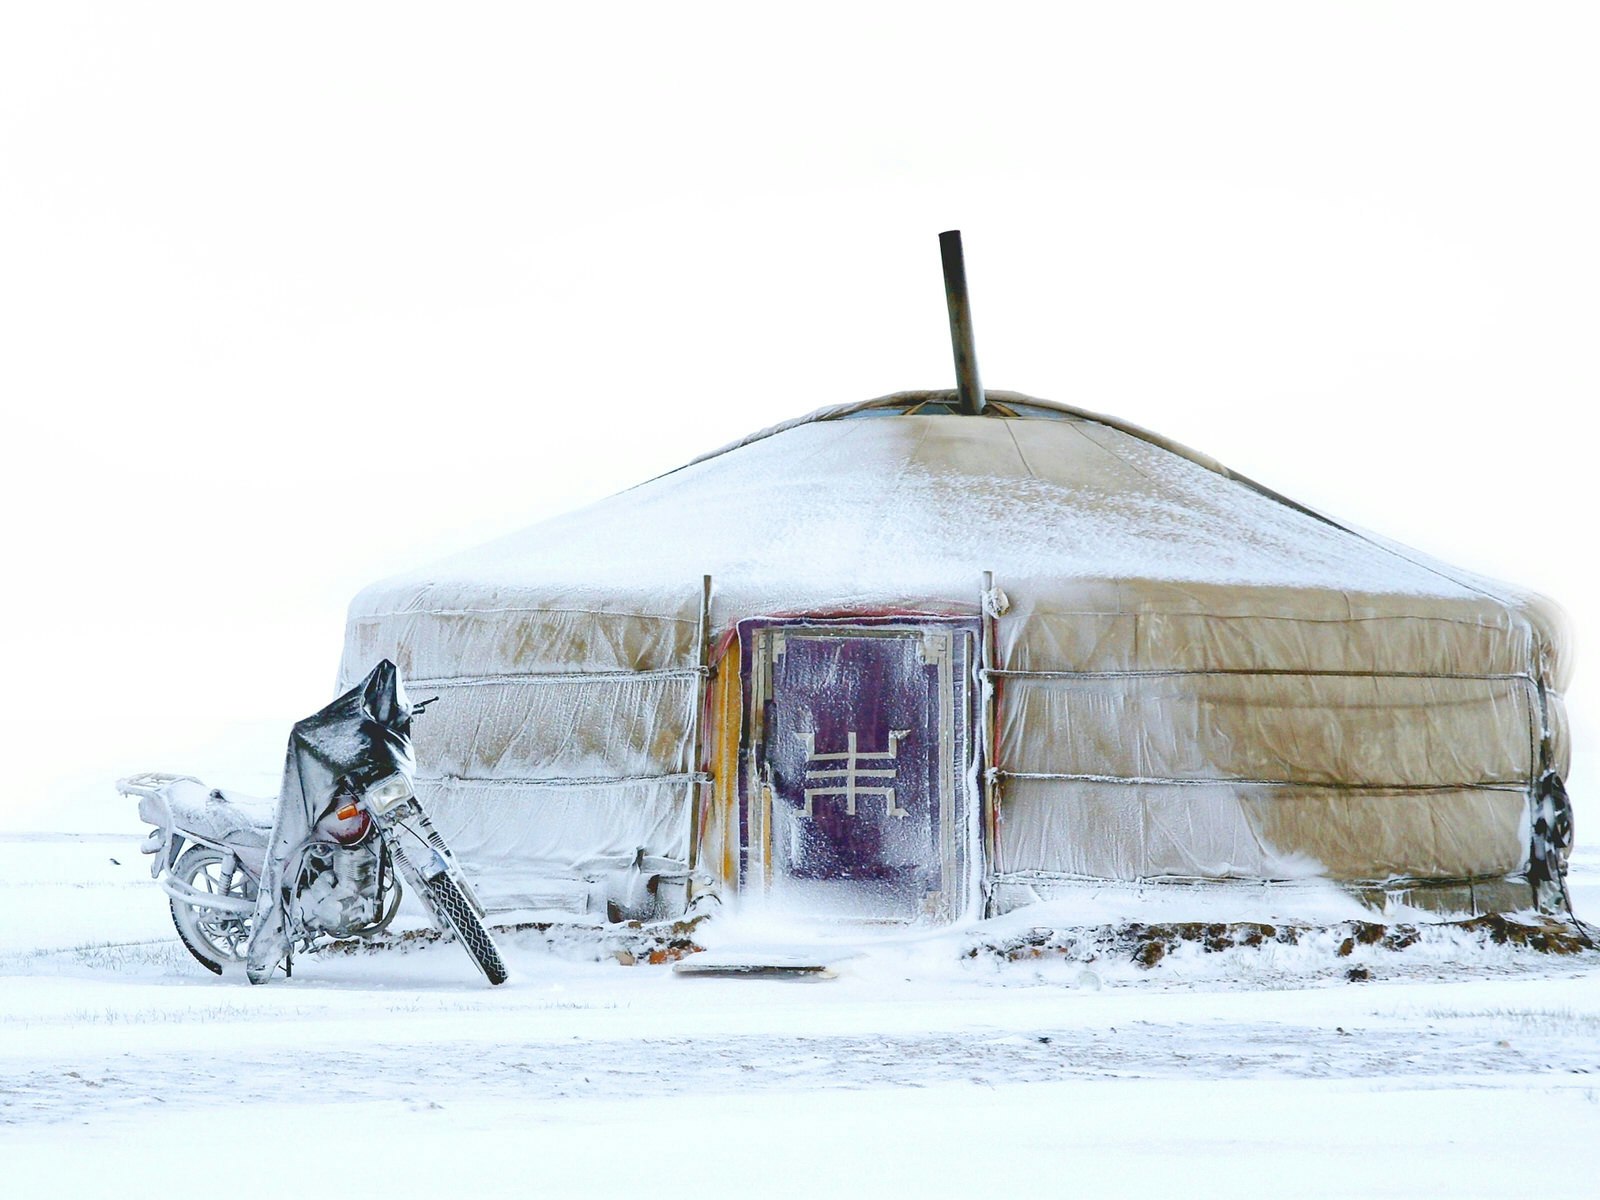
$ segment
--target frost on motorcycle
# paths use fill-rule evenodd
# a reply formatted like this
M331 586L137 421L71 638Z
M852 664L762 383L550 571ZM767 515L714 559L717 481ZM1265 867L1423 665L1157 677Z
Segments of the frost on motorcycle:
M151 871L168 895L178 935L196 959L218 975L242 968L253 983L267 982L280 967L291 973L294 952L328 938L371 938L388 927L398 909L404 877L441 928L453 934L491 985L505 982L506 968L483 923L483 907L414 793L410 725L421 706L411 705L394 663L384 660L356 687L291 729L280 795L273 801L210 788L193 777L149 773L120 780L119 791L138 798L140 816L154 827L142 848L155 856Z

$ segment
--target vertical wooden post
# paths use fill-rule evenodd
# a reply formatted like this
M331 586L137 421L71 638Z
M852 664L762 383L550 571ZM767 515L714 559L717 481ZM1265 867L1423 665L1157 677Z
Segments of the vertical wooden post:
M712 577L705 574L702 582L697 639L697 667L691 755L689 769L691 778L689 786L689 845L687 859L690 877L687 887L688 898L693 899L693 875L698 865L702 825L701 814L711 776L701 770L706 741L705 730L707 702L709 693Z
M995 870L998 835L998 777L997 682L993 675L996 663L997 643L996 614L994 610L994 573L986 570L982 577L982 592L980 596L980 668L982 712L981 721L982 758L980 763L982 863L981 880L985 916L991 915L992 879Z

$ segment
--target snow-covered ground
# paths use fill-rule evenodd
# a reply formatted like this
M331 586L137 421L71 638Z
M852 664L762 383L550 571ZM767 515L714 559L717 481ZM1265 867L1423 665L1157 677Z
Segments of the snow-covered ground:
M513 981L490 990L456 947L298 959L294 979L259 988L205 974L179 945L131 828L128 835L0 835L0 1152L7 1195L134 1196L305 1185L331 1195L867 1195L903 1188L925 1195L1058 1195L1489 1196L1593 1194L1600 1123L1600 956L1548 957L1511 949L1437 945L1397 953L1364 947L1346 961L1310 946L1173 954L1149 971L1130 963L1010 963L960 955L972 932L883 935L877 943L817 942L814 934L726 920L706 940L730 956L764 940L833 963L833 980L683 978L663 968L577 961L531 938L506 945ZM1600 847L1586 848L1574 861L1579 913L1600 914ZM1349 964L1367 965L1371 981L1347 982Z

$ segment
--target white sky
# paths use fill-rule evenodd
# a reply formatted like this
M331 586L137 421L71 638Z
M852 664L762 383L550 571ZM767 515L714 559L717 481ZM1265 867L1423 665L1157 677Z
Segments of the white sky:
M1588 5L873 5L842 5L11 5L0 10L0 514L4 526L0 730L10 766L0 825L64 825L63 805L87 803L99 828L122 824L109 780L140 767L185 768L271 788L285 726L329 698L348 599L361 584L626 486L755 428L823 405L952 380L935 234L964 229L984 382L1118 414L1178 438L1296 498L1464 565L1553 594L1587 635L1600 620L1593 536L1600 257L1600 26ZM1581 656L1572 702L1583 749L1600 731L1600 663Z

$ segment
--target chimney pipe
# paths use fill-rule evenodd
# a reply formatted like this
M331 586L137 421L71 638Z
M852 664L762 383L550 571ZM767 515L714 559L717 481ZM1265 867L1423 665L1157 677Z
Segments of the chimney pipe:
M978 371L960 231L953 230L941 233L939 237L949 320L956 375L959 405L963 414L978 415L984 412L986 402Z

